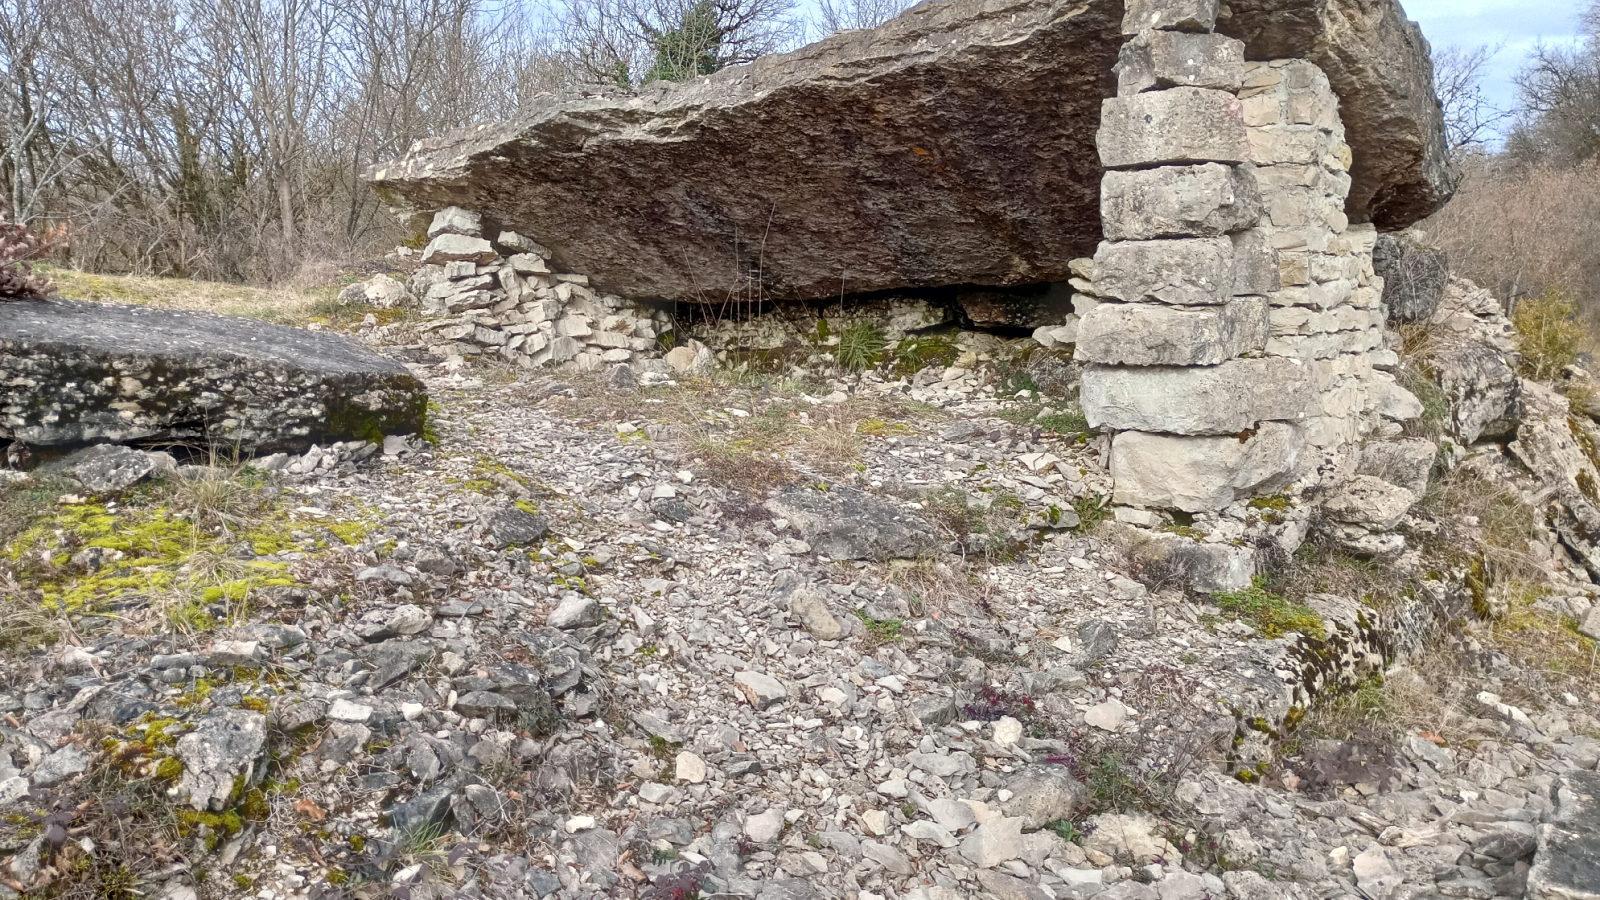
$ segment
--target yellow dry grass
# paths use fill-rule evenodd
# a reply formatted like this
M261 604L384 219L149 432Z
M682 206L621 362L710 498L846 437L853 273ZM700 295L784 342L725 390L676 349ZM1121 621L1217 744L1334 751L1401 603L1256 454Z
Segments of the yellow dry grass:
M328 317L328 306L335 301L331 290L307 291L256 287L176 278L100 275L69 269L40 267L54 282L58 296L66 299L129 304L171 309L202 311L250 317L278 324L294 325Z

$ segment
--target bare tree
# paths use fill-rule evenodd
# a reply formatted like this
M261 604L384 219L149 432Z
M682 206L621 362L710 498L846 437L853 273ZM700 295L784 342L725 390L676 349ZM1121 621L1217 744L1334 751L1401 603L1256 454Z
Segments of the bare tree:
M788 48L798 43L805 31L804 22L796 16L797 0L565 0L559 10L561 37L567 59L584 82L628 90L653 80L680 81Z
M818 24L825 34L844 30L871 29L883 24L915 4L918 0L820 0L818 11Z
M1447 145L1453 155L1482 149L1497 133L1498 129L1512 117L1512 111L1498 108L1487 99L1482 86L1486 66L1501 48L1482 45L1470 48L1451 45L1434 52L1433 57L1435 87L1442 104Z
M1571 164L1600 156L1600 0L1593 0L1579 16L1581 40L1573 47L1538 45L1515 79L1519 97L1517 124L1508 148L1525 162Z

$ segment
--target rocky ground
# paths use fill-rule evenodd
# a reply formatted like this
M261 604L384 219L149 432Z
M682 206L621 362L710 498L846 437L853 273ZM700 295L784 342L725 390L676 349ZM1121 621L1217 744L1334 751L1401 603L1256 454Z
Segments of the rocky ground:
M432 398L428 434L227 466L149 459L148 478L120 491L87 486L103 468L9 476L1 568L10 606L4 676L0 896L331 897L1189 898L1523 896L1540 824L1559 817L1551 787L1596 767L1600 733L1590 641L1572 630L1595 588L1549 566L1565 607L1512 598L1497 618L1456 620L1422 655L1274 723L1246 714L1286 694L1280 663L1320 631L1318 611L1267 588L1196 597L1139 565L1109 520L1101 448L1072 410L1070 364L1010 361L1019 344L966 335L957 363L903 376L673 374L653 365L558 378L414 358ZM1329 593L1407 576L1312 547L1284 567ZM1236 521L1166 522L1167 533L1198 542L1236 540L1263 518L1297 520L1295 499L1241 508Z

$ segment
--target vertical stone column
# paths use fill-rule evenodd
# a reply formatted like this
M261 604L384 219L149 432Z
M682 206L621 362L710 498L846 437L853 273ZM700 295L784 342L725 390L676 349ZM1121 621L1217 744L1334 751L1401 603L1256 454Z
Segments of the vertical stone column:
M1374 371L1374 361L1383 344L1382 279L1373 273L1372 254L1377 234L1372 224L1349 225L1344 210L1350 179L1351 152L1345 141L1336 98L1323 71L1303 59L1248 63L1240 97L1263 203L1261 230L1279 254L1281 289L1273 296L1267 354L1303 360L1311 368L1318 406L1303 424L1308 446L1323 452L1332 470L1342 469L1346 452L1371 429L1388 398L1409 398L1384 372Z
M1219 509L1247 496L1281 487L1291 478L1305 438L1296 423L1317 414L1314 374L1302 358L1267 354L1270 315L1282 282L1272 230L1261 228L1263 197L1253 160L1252 137L1239 96L1246 72L1242 43L1213 33L1217 0L1130 0L1122 28L1129 37L1116 65L1118 96L1104 102L1098 148L1103 166L1102 217L1106 240L1098 247L1085 295L1074 299L1081 313L1076 356L1087 363L1080 396L1089 424L1114 430L1110 462L1118 504L1196 512Z

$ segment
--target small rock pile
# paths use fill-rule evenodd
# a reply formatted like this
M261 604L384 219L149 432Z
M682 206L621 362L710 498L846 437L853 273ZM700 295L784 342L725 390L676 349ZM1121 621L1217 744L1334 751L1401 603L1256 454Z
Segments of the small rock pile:
M480 215L451 206L436 214L428 231L429 242L422 252L422 265L410 277L409 286L429 320L423 327L440 341L434 348L440 355L465 357L495 354L526 369L570 363L580 370L596 370L607 364L642 361L659 357L660 338L673 330L672 318L663 310L644 311L618 297L590 289L586 275L554 271L551 266L551 251L516 232L504 231L492 242L483 237ZM362 289L367 296L378 290L369 283Z

